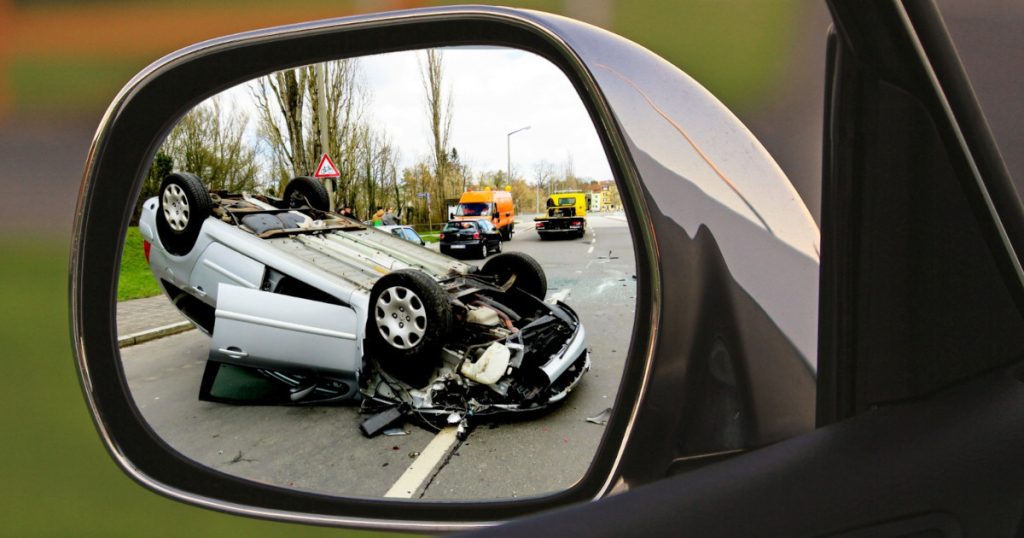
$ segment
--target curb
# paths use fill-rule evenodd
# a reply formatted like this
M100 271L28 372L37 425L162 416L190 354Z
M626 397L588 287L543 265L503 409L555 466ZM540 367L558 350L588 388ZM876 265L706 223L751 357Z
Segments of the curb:
M183 332L194 328L193 324L187 320L135 333L118 338L118 347L121 348L139 344L167 336Z

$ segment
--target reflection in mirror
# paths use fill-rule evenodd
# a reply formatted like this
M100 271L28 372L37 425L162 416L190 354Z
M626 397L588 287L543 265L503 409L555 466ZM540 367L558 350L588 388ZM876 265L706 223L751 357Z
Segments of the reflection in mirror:
M182 455L223 472L265 483L342 496L480 500L538 495L565 489L580 479L593 457L617 391L632 330L636 288L633 247L612 174L591 119L565 75L541 57L513 49L458 47L347 59L278 72L229 89L192 109L171 131L155 156L125 243L117 310L123 366L134 401L153 430Z

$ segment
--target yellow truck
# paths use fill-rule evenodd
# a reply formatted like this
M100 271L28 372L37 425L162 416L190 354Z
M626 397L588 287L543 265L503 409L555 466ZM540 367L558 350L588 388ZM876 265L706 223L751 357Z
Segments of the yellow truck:
M546 200L546 214L535 218L535 229L542 240L555 237L583 238L586 228L586 215L588 203L587 196L584 192L574 191L555 193L551 194Z

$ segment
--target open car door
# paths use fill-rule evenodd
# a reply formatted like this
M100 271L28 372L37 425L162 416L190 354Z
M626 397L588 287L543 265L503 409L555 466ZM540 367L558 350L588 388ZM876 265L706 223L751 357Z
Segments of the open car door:
M823 191L817 430L590 504L484 531L487 535L888 536L1024 536L1024 270L1024 213L935 5L926 1L875 0L870 2L831 0L834 27L828 44Z
M221 283L218 288L218 301L209 357L200 392L200 399L221 402L266 404L285 403L305 403L349 398L357 393L362 357L358 344L359 327L357 315L353 309L343 306L230 285Z

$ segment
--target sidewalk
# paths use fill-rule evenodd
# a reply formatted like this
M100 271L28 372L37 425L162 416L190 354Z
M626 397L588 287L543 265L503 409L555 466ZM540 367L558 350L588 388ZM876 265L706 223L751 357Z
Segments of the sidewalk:
M121 347L140 343L190 329L194 326L181 315L164 294L152 297L127 301L117 302L116 316L119 343Z

